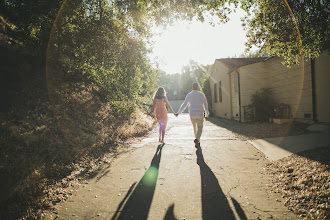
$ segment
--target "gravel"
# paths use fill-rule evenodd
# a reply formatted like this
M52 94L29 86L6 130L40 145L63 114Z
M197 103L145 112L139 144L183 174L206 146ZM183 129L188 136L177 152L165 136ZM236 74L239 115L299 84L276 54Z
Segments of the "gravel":
M330 155L330 145L325 147L324 147L302 152L268 164L267 169L271 175L274 185L274 191L282 195L284 204L295 213L306 219L330 219L330 208L329 204L330 190L330 165L329 161Z

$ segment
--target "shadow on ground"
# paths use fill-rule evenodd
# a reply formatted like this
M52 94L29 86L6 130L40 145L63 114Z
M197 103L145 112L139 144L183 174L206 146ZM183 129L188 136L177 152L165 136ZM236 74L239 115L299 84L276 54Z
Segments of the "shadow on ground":
M167 210L166 214L164 218L164 220L177 220L177 219L174 214L174 204L173 204L167 208Z
M201 148L196 150L197 160L197 164L199 165L200 169L201 178L202 206L203 219L226 219L224 220L236 219L232 210L229 205L229 202L222 190L216 177L212 171L209 167L205 162ZM236 210L239 210L240 216L244 216L246 217L243 210L237 202L234 203Z
M159 164L160 164L162 148L163 148L164 144L160 144L157 148L156 152L152 160L149 168L136 186L133 191L134 183L124 198L119 205L112 219L112 220L119 219L147 219L153 197L158 176Z
M306 129L309 125L302 123L296 122L284 124L277 124L265 122L256 122L242 123L238 121L226 119L222 118L212 117L208 120L212 123L216 125L227 129L233 132L241 138L244 139L257 139L262 138L281 137L299 135L312 133Z

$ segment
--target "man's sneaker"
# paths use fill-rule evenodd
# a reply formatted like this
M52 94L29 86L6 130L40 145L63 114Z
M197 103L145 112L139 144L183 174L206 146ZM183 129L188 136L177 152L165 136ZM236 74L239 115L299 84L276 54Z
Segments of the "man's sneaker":
M201 147L200 146L200 144L198 140L196 138L194 141L196 149L197 148Z

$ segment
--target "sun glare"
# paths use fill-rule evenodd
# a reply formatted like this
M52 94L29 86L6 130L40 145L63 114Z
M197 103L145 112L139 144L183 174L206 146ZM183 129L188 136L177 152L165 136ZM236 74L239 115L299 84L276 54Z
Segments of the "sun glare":
M164 70L168 74L180 73L182 66L189 64L189 60L193 60L205 65L209 64L213 64L215 59L238 56L244 52L245 48L244 44L246 40L245 33L241 24L240 18L244 16L244 12L240 9L229 15L230 21L225 24L217 25L213 27L206 21L202 23L196 20L191 22L185 21L178 22L164 30L158 27L154 28L154 33L161 33L154 36L153 40L154 44L151 59L158 61L160 69Z

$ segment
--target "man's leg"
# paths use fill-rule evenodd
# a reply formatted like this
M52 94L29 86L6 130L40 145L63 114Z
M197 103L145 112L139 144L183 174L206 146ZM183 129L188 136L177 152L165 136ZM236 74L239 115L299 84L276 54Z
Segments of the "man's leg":
M199 142L200 142L201 134L202 136L203 125L204 119L202 118L198 118L197 120L196 118L197 129L197 133L196 138L198 141Z
M197 134L197 122L195 118L191 118L191 121L193 126L195 138L196 140Z
M192 123L193 125L195 137L194 143L196 148L200 147L200 139L202 132L203 127L203 123L204 119L202 118L191 118Z

